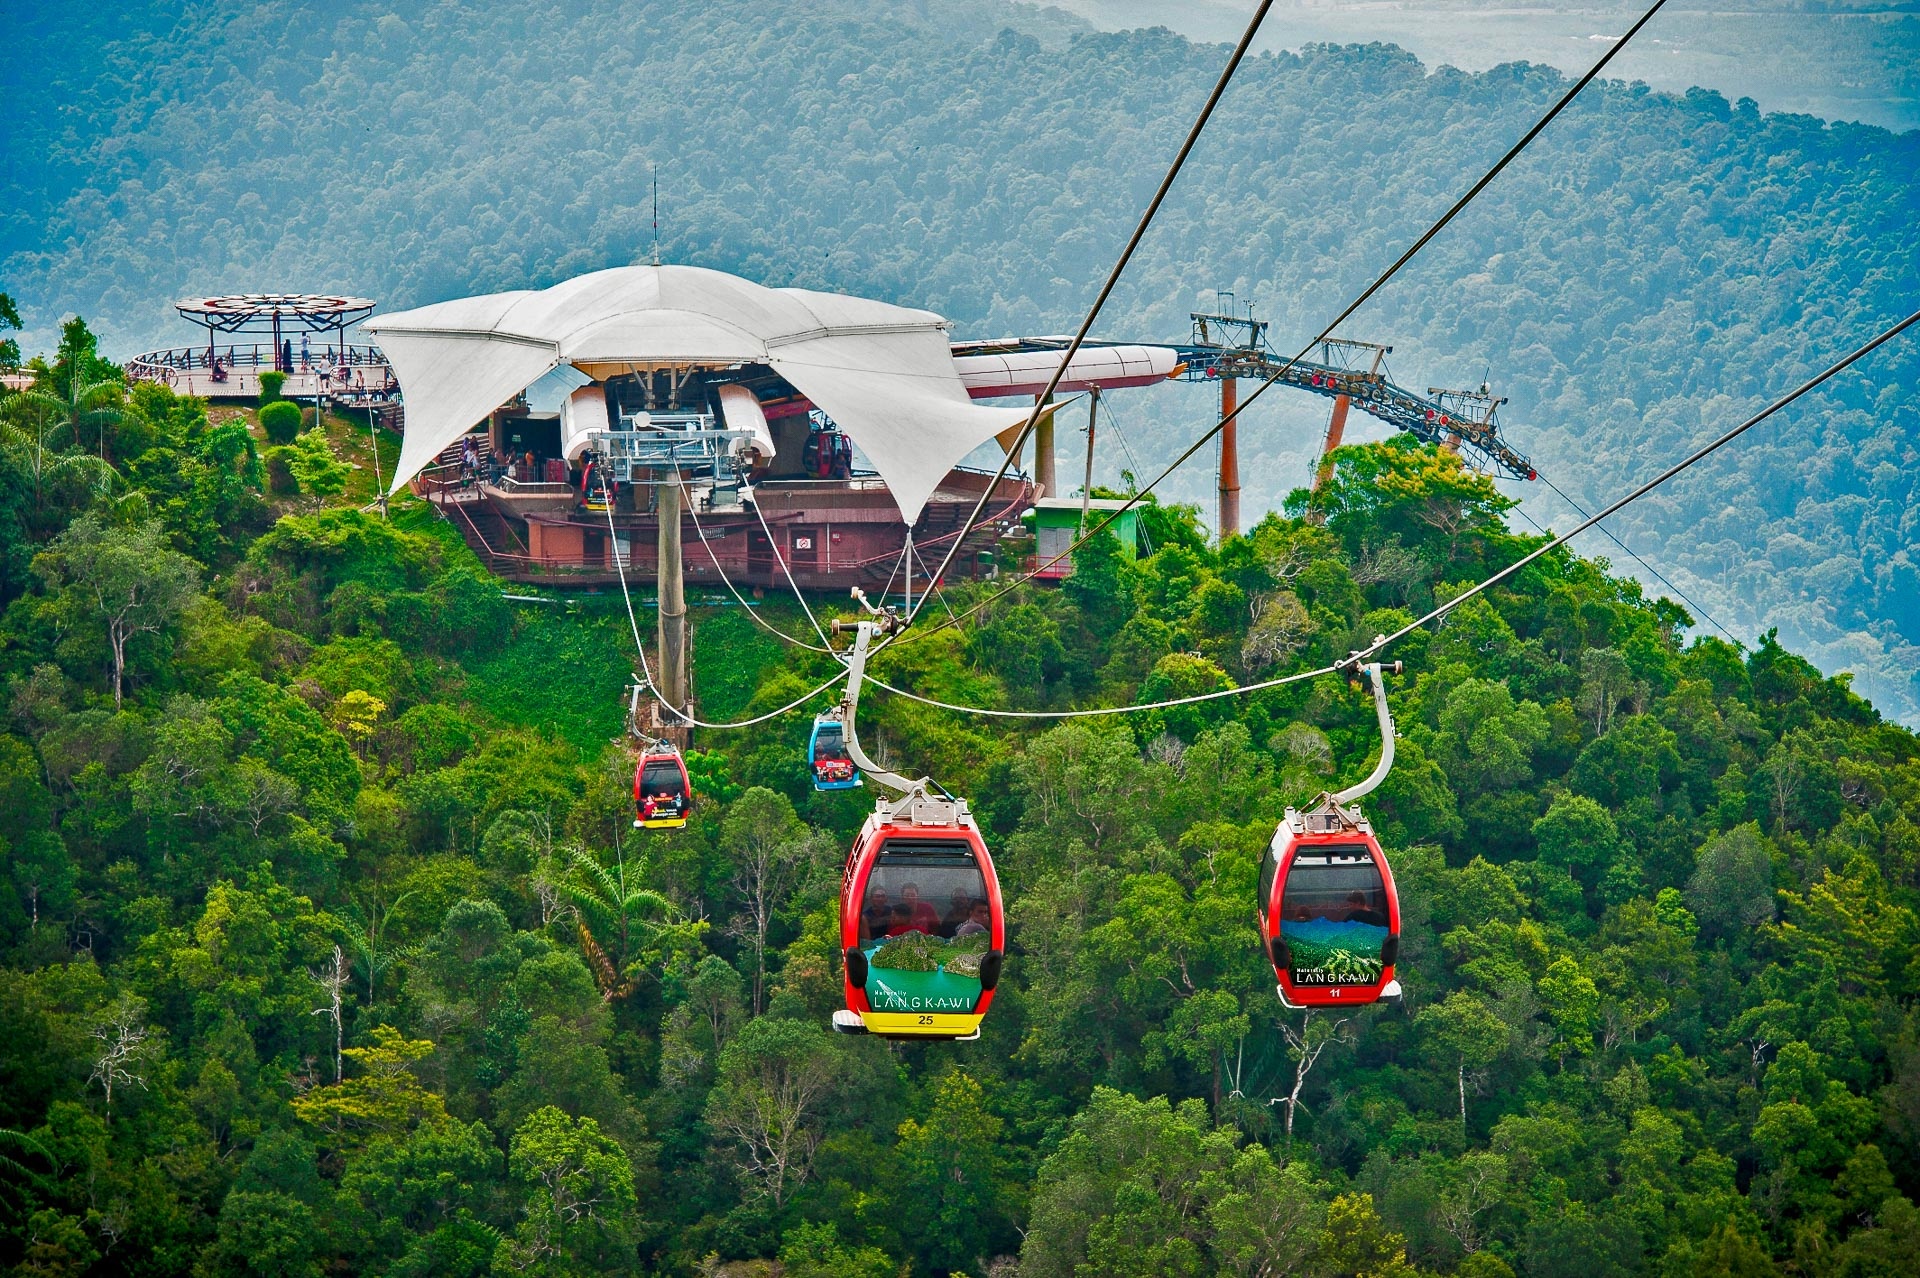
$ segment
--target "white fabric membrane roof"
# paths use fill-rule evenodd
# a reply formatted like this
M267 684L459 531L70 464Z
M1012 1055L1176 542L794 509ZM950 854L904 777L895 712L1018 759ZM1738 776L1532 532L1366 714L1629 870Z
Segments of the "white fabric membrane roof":
M631 266L586 274L541 291L518 291L461 299L382 316L370 322L402 388L406 409L404 445L392 488L396 491L478 421L557 367L568 364L600 379L646 364L767 364L834 420L872 461L910 525L949 470L978 445L1026 419L1030 408L975 406L955 364L942 318L930 312L836 294L768 287L717 271L683 266Z

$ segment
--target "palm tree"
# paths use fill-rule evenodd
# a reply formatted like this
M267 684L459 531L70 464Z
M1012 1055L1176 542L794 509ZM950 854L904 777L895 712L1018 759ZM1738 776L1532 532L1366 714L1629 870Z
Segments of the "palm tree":
M123 419L120 401L125 386L117 377L87 383L76 361L74 367L69 370L65 394L38 388L20 393L13 401L29 410L49 414L65 425L76 445L83 445L85 433L97 431L100 463L109 464L106 447L106 429Z
M40 1157L50 1166L56 1165L53 1157L44 1147L27 1135L15 1129L0 1127L0 1147L12 1147ZM38 1181L43 1179L42 1175L9 1155L0 1152L0 1173L19 1176L29 1180Z
M636 960L645 941L678 926L673 905L663 894L637 885L638 871L629 871L621 857L610 870L582 850L568 846L569 872L557 886L574 907L579 942L607 1002L626 997L634 990Z
M0 422L0 451L6 452L31 478L34 490L34 510L44 509L43 489L64 473L80 473L103 485L113 470L102 460L61 446L63 432L78 441L76 429L69 420L66 401L43 391L25 391L7 398L4 417Z

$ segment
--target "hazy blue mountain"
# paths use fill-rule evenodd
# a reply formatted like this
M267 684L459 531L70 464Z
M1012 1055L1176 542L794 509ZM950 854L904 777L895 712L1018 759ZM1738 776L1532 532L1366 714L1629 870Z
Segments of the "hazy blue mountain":
M48 3L15 7L1 76L12 111L0 185L0 282L23 301L34 350L64 312L86 313L116 353L187 338L166 303L202 289L352 289L393 308L484 290L534 286L650 252L649 175L660 172L663 255L776 283L835 288L940 309L971 335L1069 328L1084 308L1221 63L1223 50L1159 30L1101 34L1054 10L851 0L749 5L580 2L539 8L429 3L400 16L366 5L152 4L121 14ZM1347 331L1395 344L1394 375L1416 386L1496 384L1514 441L1583 502L1619 492L1920 302L1920 135L1772 113L1701 90L1675 96L1616 82L1594 90ZM1467 74L1375 44L1264 55L1249 63L1101 325L1108 334L1173 340L1222 287L1256 302L1280 345L1302 342L1517 135L1566 84L1560 71L1522 63ZM1920 553L1916 548L1920 357L1909 339L1622 518L1619 534L1742 640L1770 625L1902 718L1920 715ZM1112 425L1099 470L1155 470L1205 423L1211 401L1200 387L1171 387L1113 402ZM1302 479L1326 406L1296 399L1250 412L1243 442L1249 511L1275 504ZM1212 478L1201 464L1171 487L1175 497L1207 499ZM1543 523L1567 513L1533 486L1526 509ZM1597 537L1582 548L1633 565Z
M1680 92L1697 85L1756 99L1762 109L1793 111L1908 130L1920 125L1920 8L1887 0L1757 0L1735 8L1702 0L1673 0L1615 64L1623 78L1646 80L1655 89ZM1283 0L1270 11L1259 47L1298 49L1309 43L1387 41L1404 47L1426 61L1476 70L1525 59L1577 72L1591 64L1608 39L1624 31L1647 4L1596 6L1589 0L1401 0L1391 5L1362 0ZM1196 0L1173 6L1156 0L1057 0L1060 6L1106 29L1164 25L1197 40L1236 40L1253 8L1249 0Z

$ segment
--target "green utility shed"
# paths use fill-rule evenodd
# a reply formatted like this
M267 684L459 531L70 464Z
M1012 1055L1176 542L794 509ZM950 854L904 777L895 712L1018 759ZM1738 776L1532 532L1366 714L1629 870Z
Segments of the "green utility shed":
M1050 497L1038 500L1033 507L1033 523L1036 539L1036 578L1043 580L1058 580L1072 574L1074 565L1070 556L1048 566L1048 561L1066 551L1079 538L1083 504L1082 499L1075 497ZM1139 527L1136 507L1123 511L1108 529L1118 540L1125 554L1133 558L1137 553ZM1127 505L1125 499L1096 498L1086 503L1087 527L1093 527L1108 515Z

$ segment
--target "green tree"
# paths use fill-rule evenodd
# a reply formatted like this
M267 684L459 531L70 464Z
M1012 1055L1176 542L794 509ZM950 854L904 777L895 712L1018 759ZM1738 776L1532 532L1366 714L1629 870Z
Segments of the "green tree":
M755 1194L764 1195L776 1209L783 1208L807 1178L821 1135L822 1108L841 1084L841 1064L831 1042L817 1025L801 1021L761 1018L748 1022L720 1054L718 1079L707 1101L706 1124L735 1150L741 1172Z
M282 446L293 444L301 432L301 412L298 406L290 401L277 398L263 403L259 411L259 419L262 430L271 444ZM262 395L267 394L263 384Z
M840 1242L837 1228L830 1222L800 1224L783 1236L779 1257L783 1278L895 1278L900 1269L884 1251L872 1246L850 1247Z
M169 547L158 523L147 522L130 528L112 527L90 513L79 518L34 560L33 570L57 595L60 607L75 625L87 623L104 628L109 656L109 674L116 710L122 703L129 643L139 636L159 632L172 622L199 588L199 566Z
M10 330L17 331L24 327L14 299L4 291L0 291L0 333ZM9 337L0 340L0 372L13 372L20 367L20 349L16 339Z
M123 420L125 384L118 370L97 356L97 339L77 315L62 325L62 339L52 373L33 389L18 394L14 403L21 411L43 413L61 423L68 438L81 447L90 437L98 441L98 462L109 465L108 430Z
M373 1137L399 1138L419 1125L447 1118L442 1097L426 1089L416 1077L416 1067L434 1052L432 1041L406 1039L400 1032L385 1024L372 1028L373 1045L346 1049L342 1053L357 1067L355 1076L329 1086L315 1088L294 1099L293 1110L302 1120L333 1135L341 1144L358 1145Z
M1467 1084L1470 1075L1491 1065L1506 1050L1509 1034L1508 1028L1478 995L1457 990L1442 1001L1422 1009L1415 1019L1416 1025L1431 1035L1436 1044L1456 1064L1456 1080L1460 1122L1465 1126Z
M756 1016L765 1009L768 934L777 916L787 910L795 893L811 876L830 863L831 850L800 821L787 797L758 785L745 791L728 809L721 831L721 846L733 863L732 888L742 907L727 929L746 943L752 958L751 1010Z
M1009 1183L1012 1170L1002 1144L1003 1120L986 1108L983 1086L965 1072L951 1070L935 1083L932 1104L924 1122L909 1118L899 1126L897 1154L903 1177L897 1200L913 1224L906 1232L918 1260L928 1271L985 1272L994 1245L1012 1236Z
M524 1188L520 1223L512 1235L501 1240L494 1257L494 1272L555 1275L630 1269L640 1224L632 1167L619 1144L604 1135L592 1118L573 1119L549 1106L530 1115L513 1134L508 1162L511 1177Z

